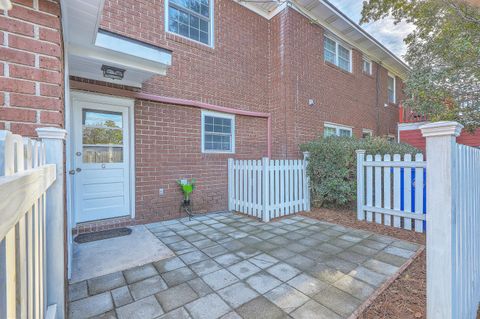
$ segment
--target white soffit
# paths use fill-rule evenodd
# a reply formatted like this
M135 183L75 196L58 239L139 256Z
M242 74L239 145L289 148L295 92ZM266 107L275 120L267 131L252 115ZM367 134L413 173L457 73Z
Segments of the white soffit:
M69 58L69 67L70 75L119 84L137 87L141 87L142 83L154 75L165 75L171 63L171 52L148 44L107 32L99 32L99 23L103 9L104 0L69 0L64 2L67 7L67 13L65 30L68 41L66 47ZM114 80L104 77L101 68L103 64L125 69L124 79L120 80Z
M304 15L314 20L324 27L327 31L348 44L364 53L374 61L381 64L396 75L405 78L410 68L395 55L359 26L358 24L351 20L338 9L326 0L304 0L276 1L254 0L235 0L240 4L259 14L268 19L271 19L287 5L298 11Z

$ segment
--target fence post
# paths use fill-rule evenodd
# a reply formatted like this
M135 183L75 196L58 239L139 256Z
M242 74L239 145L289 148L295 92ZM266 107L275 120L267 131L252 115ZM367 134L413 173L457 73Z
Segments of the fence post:
M64 184L65 180L64 163L64 141L66 137L66 131L63 129L50 127L36 128L38 136L46 146L46 162L49 164L56 164L56 179L47 192L46 207L46 254L47 276L47 306L56 305L57 309L56 318L65 318L65 268L66 264L65 257L65 243L67 242L66 231L71 231L65 228L65 200Z
M263 178L262 185L263 188L262 193L262 208L262 221L265 222L269 222L270 218L269 205L269 193L270 189L269 184L269 163L270 159L268 157L264 157L263 159L262 157L262 180Z
M229 157L228 162L228 208L229 212L234 210L234 190L233 192L234 186L234 159Z
M365 218L363 210L364 192L364 169L363 165L366 151L364 150L356 150L357 158L357 219L360 220L364 220Z
M426 139L427 177L427 250L427 318L446 319L454 319L454 305L453 298L455 294L454 288L455 238L454 226L455 222L455 177L456 157L454 151L457 137L460 133L463 126L455 122L436 122L424 125L420 127L423 135Z
M304 187L305 205L304 209L307 213L311 210L311 206L310 195L311 197L310 190L310 178L307 173L307 169L309 161L310 156L310 152L306 151L302 153L304 158L303 165L303 175Z

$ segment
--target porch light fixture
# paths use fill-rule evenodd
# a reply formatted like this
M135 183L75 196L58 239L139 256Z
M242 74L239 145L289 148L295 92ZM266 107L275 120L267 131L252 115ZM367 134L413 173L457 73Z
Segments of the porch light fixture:
M122 80L124 76L125 70L111 66L106 65L102 65L101 69L103 72L103 76L114 80Z

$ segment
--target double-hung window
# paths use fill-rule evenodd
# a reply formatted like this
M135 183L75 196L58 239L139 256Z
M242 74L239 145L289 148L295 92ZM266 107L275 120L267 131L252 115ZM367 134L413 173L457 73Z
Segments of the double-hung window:
M338 136L351 137L352 135L352 128L333 124L328 123L324 123L324 137L334 136Z
M391 103L396 103L396 83L395 76L388 74L388 102Z
M203 111L202 114L202 153L235 153L235 119L234 115Z
M335 65L344 70L351 73L351 51L347 48L336 41L330 38L325 36L324 39L324 60Z
M363 62L362 69L363 73L368 75L372 75L372 65L371 61L365 58L363 58L362 64Z
M213 20L211 7L213 0L166 0L166 27L168 31L188 38L210 46L212 45L212 30Z

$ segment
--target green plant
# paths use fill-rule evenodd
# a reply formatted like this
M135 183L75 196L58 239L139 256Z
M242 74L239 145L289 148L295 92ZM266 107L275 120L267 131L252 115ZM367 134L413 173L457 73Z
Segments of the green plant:
M185 203L186 201L187 203L190 199L190 196L193 191L195 188L196 180L192 178L190 181L186 180L177 180L177 183L180 187L183 193Z
M421 151L409 145L399 143L391 142L384 138L376 137L364 139L359 139L351 137L329 137L325 138L321 137L308 143L301 145L301 150L310 152L309 164L307 170L311 183L312 206L317 207L324 207L345 208L352 207L356 200L356 150L361 149L365 150L367 154L398 154L403 155L409 153L413 155Z

